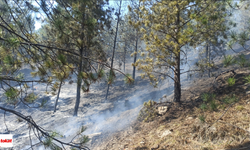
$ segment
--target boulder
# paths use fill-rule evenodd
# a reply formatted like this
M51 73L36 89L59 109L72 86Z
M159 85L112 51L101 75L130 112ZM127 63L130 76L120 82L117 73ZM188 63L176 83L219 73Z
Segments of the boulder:
M158 109L158 114L161 115L165 114L167 112L168 108L167 106L159 106Z

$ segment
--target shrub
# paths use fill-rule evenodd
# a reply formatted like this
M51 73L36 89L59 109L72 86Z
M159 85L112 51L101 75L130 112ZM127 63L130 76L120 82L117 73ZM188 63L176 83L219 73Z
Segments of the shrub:
M235 63L236 62L232 55L226 55L228 56L224 56L224 60L223 61L224 67L227 67Z
M223 99L223 102L227 104L230 104L238 101L238 98L234 95L230 97L228 97L228 96Z
M203 103L202 105L201 103L200 109L205 110L207 109L207 105Z
M205 117L206 116L202 115L200 116L199 117L200 120L203 124L205 121Z
M242 54L238 57L237 61L238 62L236 63L242 67L244 67L248 65L247 60L244 54Z
M250 82L250 75L249 75L245 77L244 77L246 84L249 84Z
M139 115L137 119L140 121L149 122L153 120L157 115L157 113L154 107L154 106L156 103L155 101L149 100L148 102L144 102L143 106L144 107L140 110Z
M218 105L216 104L215 100L213 100L208 104L210 104L210 108L214 111L217 110Z
M202 99L204 102L208 102L210 99L210 94L208 93L203 93L201 97L202 97Z
M236 79L233 77L231 77L227 79L227 82L229 86L233 86L235 83Z
M37 96L33 93L31 93L27 95L24 99L24 101L26 101L28 103L33 103L37 98Z

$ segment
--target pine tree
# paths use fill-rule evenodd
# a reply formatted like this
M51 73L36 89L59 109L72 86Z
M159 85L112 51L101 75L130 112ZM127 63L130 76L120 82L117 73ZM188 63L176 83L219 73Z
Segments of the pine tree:
M135 64L139 69L144 71L142 77L147 76L151 80L151 84L157 86L159 78L170 77L174 82L174 102L180 102L181 96L181 88L180 75L182 74L180 70L181 59L181 55L185 54L183 47L187 45L191 46L195 48L205 41L206 38L213 37L217 30L210 30L209 33L206 29L210 21L217 21L220 14L216 13L218 5L219 6L225 3L223 1L209 0L167 0L155 2L144 0L140 8L140 11L136 10L135 11L141 19L137 21L130 21L130 23L134 25L135 28L141 27L140 31L144 34L142 39L144 40L147 46L146 49L147 52L141 52L141 56L145 56L144 60L139 58ZM215 29L226 30L222 23L224 20L223 18L215 24L210 26L211 29ZM164 72L164 68L173 71L174 77ZM223 7L219 12L226 11ZM210 13L215 14L207 16ZM148 33L146 29L151 30ZM142 27L144 24L145 28Z

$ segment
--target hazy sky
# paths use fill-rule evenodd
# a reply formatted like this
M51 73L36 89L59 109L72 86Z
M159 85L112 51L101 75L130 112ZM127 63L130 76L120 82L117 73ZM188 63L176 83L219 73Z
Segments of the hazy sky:
M118 4L119 0L110 0L109 3L109 5L105 7L111 7L118 8L117 2ZM122 5L123 9L122 7L123 11L125 11L126 13L127 9L128 0L123 0ZM35 30L39 30L37 29L41 28L41 21L35 21ZM40 6L34 1L33 4L38 7ZM38 12L36 15L38 15L35 17L40 17L41 16Z

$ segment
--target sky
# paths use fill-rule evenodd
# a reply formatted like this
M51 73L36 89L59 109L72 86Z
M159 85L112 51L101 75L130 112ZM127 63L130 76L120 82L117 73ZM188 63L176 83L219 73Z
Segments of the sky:
M117 0L109 0L109 5L107 6L111 7L118 8L118 7L117 3L120 1ZM123 0L122 5L123 8L122 8L125 12L129 11L127 9L127 4L128 0ZM42 25L41 22L42 21L37 21L36 19L35 24L35 30L36 30L40 29ZM33 5L36 5L34 6L39 7L39 5L35 2L37 1L33 1ZM42 16L38 13L33 15L35 16L36 14L36 17L40 18L38 17Z

